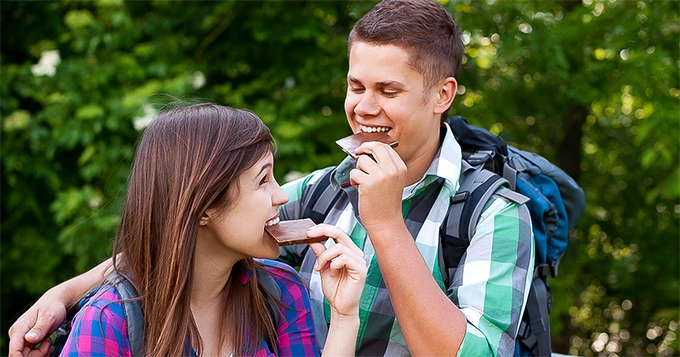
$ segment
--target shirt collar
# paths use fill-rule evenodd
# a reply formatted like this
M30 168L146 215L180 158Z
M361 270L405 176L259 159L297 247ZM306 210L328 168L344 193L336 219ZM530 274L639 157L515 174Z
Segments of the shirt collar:
M449 186L453 196L459 187L459 178L461 169L462 151L451 130L447 123L443 123L442 130L445 134L437 153L426 172L418 183L405 189L411 192L404 192L405 199L411 196L420 188L424 187L441 178L445 185ZM336 167L331 177L331 183L336 190L339 187L347 187L349 182L349 173L356 165L356 160L348 156Z

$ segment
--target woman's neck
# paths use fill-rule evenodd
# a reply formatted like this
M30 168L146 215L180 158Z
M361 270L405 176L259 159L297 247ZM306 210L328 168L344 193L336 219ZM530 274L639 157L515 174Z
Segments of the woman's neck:
M191 310L202 341L202 355L217 356L228 356L234 352L233 345L226 336L230 336L232 332L227 330L233 325L225 322L223 313L225 305L225 287L232 273L236 261L227 257L228 255L205 246L200 243L202 240L198 238L195 255L191 297Z
M192 308L196 305L211 305L221 300L222 294L233 269L233 264L228 266L221 265L213 260L201 259L197 254L194 270L192 288L191 294Z

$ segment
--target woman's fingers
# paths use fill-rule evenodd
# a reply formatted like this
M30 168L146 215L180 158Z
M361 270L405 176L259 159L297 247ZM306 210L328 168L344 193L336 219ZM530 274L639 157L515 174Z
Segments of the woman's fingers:
M358 247L356 245L346 233L338 227L326 224L320 224L310 228L307 232L307 237L313 237L326 236L333 239L335 243L343 244L348 247L354 252L359 255L363 256L363 251ZM314 249L311 244L309 245Z
M321 243L311 243L309 245L317 257L317 262L314 270L321 271L328 269L331 277L335 277L343 269L347 269L351 275L360 280L365 275L366 267L366 263L364 259L363 251L356 246L346 233L339 228L331 225L321 224L311 228L307 233L307 237L313 237L326 236L332 238L336 244L328 247Z
M317 242L313 243L310 243L308 244L313 251L317 257L323 253L326 249L326 248L323 243Z
M329 269L330 273L333 278L338 273L345 269L352 275L356 274L365 275L366 268L366 264L363 256L357 254L350 248L341 243L338 243L317 256L317 264L316 269L320 271L325 269Z

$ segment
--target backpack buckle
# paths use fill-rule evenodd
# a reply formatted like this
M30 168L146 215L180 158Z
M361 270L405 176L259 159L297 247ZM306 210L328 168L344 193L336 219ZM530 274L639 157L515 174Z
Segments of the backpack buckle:
M495 152L486 150L479 150L472 154L467 158L467 161L471 164L469 165L477 166L477 165L485 163L491 159L495 156Z
M450 198L451 204L455 204L459 202L462 202L468 199L469 193L468 191L464 191L462 192L458 192L453 196Z
M557 276L558 272L558 264L557 262L553 262L550 266L550 275L553 279L554 278Z
M541 264L536 266L536 272L535 276L542 277L546 277L550 275L551 275L551 266L548 264Z
M554 278L557 276L558 268L558 263L554 262L549 264L546 263L536 266L535 271L535 276L542 277L546 277L550 276L550 277Z

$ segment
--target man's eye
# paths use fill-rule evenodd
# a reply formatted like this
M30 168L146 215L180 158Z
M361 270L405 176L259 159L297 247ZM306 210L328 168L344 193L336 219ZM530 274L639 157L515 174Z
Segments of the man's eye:
M365 90L362 88L349 87L349 90L353 93L357 93L362 92Z
M387 97L393 97L397 95L399 93L392 91L382 91L382 94Z

